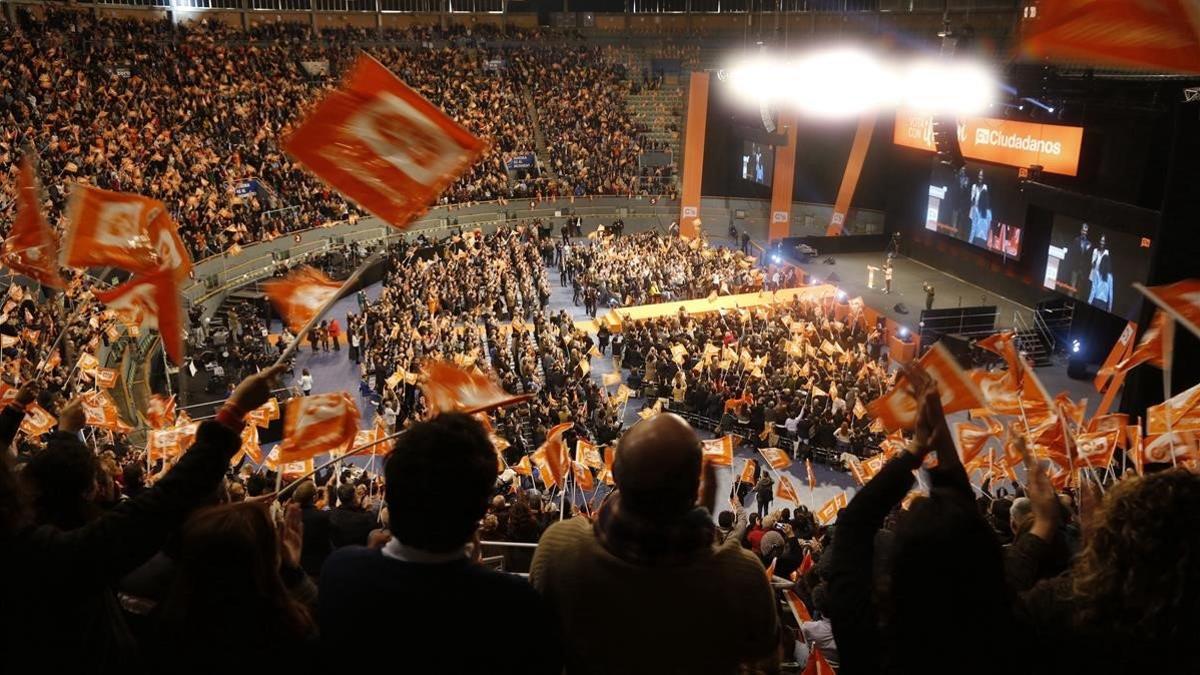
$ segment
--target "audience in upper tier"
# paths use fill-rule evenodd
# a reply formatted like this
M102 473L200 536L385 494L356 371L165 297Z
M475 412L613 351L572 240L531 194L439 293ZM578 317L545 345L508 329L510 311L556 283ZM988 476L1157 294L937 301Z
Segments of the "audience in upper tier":
M287 232L360 217L365 213L307 172L282 151L282 138L327 89L334 86L362 48L475 134L492 141L486 154L440 197L443 204L604 194L661 194L671 191L670 173L640 180L639 153L651 146L643 137L646 128L631 121L624 101L631 84L624 68L609 60L605 51L557 40L486 42L502 36L487 28L469 36L427 28L369 34L350 29L311 33L307 25L275 24L255 28L252 41L218 21L181 23L95 17L92 12L47 8L43 20L17 7L18 21L0 24L0 174L13 179L26 147L38 150L49 222L61 228L70 183L78 181L165 201L193 258L201 259L247 243L275 238ZM539 124L547 141L546 171L506 171L506 160L536 151L534 130ZM13 209L12 180L0 181L0 221L7 222ZM300 61L328 61L328 75L309 75ZM515 28L509 37L527 37Z

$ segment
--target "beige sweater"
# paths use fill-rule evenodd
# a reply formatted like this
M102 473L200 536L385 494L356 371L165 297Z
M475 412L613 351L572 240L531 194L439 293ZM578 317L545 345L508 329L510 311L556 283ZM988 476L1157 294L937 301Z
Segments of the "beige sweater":
M597 542L588 519L575 518L554 524L541 538L532 564L530 581L558 615L564 635L566 672L571 673L685 673L692 675L735 672L739 663L756 661L771 654L777 646L778 619L774 598L760 561L736 541L712 548L712 553L684 566L659 568L635 566L610 554Z

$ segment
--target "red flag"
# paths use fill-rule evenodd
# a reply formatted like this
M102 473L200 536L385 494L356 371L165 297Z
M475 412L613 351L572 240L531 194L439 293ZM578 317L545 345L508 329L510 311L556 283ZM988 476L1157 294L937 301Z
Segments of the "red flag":
M26 154L21 163L17 183L16 198L17 206L16 215L0 253L0 261L15 272L30 277L45 286L60 289L64 286L58 272L59 251L56 236L40 209L40 190L38 185L32 157Z
M788 605L792 613L798 624L806 622L811 622L812 618L803 602L793 590L787 589L785 592L785 597ZM805 561L811 566L811 557L806 553ZM804 571L799 574L802 576Z
M426 378L421 387L431 413L435 415L443 411L466 410L473 412L480 412L521 402L532 398L531 394L513 396L505 392L501 386L478 370L468 370L445 361L430 361L422 368Z
M810 650L808 662L800 675L836 675L835 671L822 654L820 648L814 648Z
M1025 56L1100 66L1130 67L1139 70L1161 70L1192 73L1200 72L1200 41L1192 2L1185 0L1156 0L1152 2L1131 2L1127 0L1094 0L1069 2L1062 0L1054 2L1041 2L1036 5L1037 13L1023 21L1020 50Z
M287 405L287 413L284 418L283 439L277 447L276 464L289 464L311 459L317 455L348 450L356 435L360 421L360 414L354 401L344 391L292 398Z
M806 551L806 552L798 571L801 577L814 567L815 562L811 555L811 551Z
M329 94L286 140L283 147L321 179L375 215L397 227L404 227L480 157L486 145L394 76L376 60L361 55L341 88Z
M733 456L733 435L726 435L721 438L702 441L703 460L718 466L732 466Z
M799 504L800 502L794 487L787 475L781 475L776 485L776 497L783 500Z
M1200 279L1188 279L1166 285L1150 287L1146 287L1135 283L1134 287L1138 289L1170 316L1188 328L1194 334L1200 337ZM1164 355L1170 354L1167 348Z
M137 273L151 274L160 268L160 261L151 233L151 223L165 212L165 206L159 201L133 194L113 192L77 183L73 188L68 206L69 222L66 234L64 256L66 265L80 268L91 267L115 266Z
M938 342L918 361L919 365L936 381L944 412L948 414L960 411L983 407L983 395L942 343ZM900 377L892 390L868 404L868 408L886 429L910 428L916 423L917 403L907 390L905 379Z
M778 471L786 470L791 465L791 461L786 452L778 448L763 448L758 451L767 463L771 467Z
M183 357L183 321L176 284L172 274L165 269L151 273L135 275L127 282L109 290L95 292L95 297L118 315L124 323L141 331L154 328L160 333L165 350L173 363L181 365Z
M267 281L262 284L264 292L275 308L285 320L292 331L297 333L331 301L335 298L341 288L341 284L331 279L320 271L309 266L300 266L282 279Z

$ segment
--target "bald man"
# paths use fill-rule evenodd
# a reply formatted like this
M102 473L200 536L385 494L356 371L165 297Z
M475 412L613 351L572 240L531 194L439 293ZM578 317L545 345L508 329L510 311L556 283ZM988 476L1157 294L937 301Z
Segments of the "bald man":
M701 444L694 430L677 415L661 414L636 424L620 439L612 470L617 489L602 505L594 524L582 517L556 523L543 535L533 559L530 581L553 608L564 633L566 672L571 673L734 673L740 665L772 660L776 657L778 624L774 598L760 561L735 540L718 546L710 509L697 506L702 461Z

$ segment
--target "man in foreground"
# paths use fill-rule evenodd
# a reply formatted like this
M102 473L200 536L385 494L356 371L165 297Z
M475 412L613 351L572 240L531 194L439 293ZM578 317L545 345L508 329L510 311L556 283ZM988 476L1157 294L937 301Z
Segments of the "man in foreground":
M320 579L318 613L326 664L344 666L348 645L364 646L369 663L386 663L408 672L558 673L562 669L556 632L537 593L523 579L484 567L472 559L479 547L470 545L491 497L497 476L496 453L482 425L470 416L454 413L414 424L398 440L385 465L387 516L392 537L380 551L356 545L336 550L326 561ZM536 635L536 649L520 647Z
M581 517L559 522L543 535L532 564L531 581L551 606L565 636L566 668L569 673L733 673L741 665L776 658L778 623L773 597L761 563L735 539L717 547L710 510L696 505L702 464L699 438L687 423L673 414L660 414L635 426L620 439L612 469L618 490L602 506L595 524ZM702 503L711 508L714 473L708 468Z

